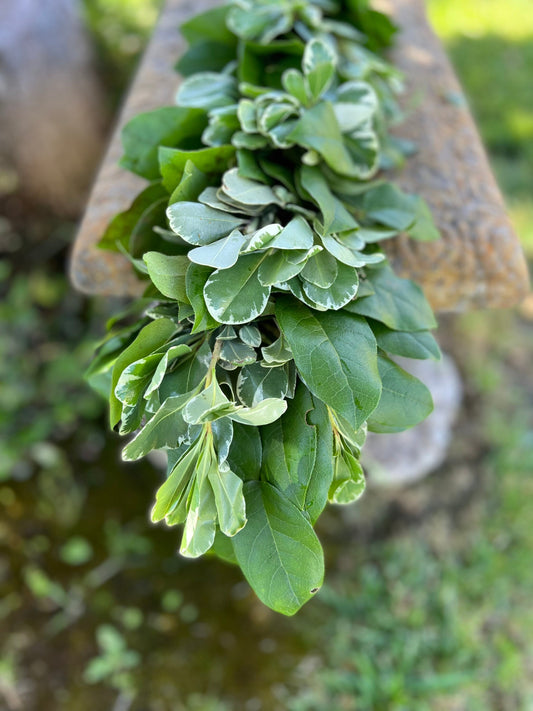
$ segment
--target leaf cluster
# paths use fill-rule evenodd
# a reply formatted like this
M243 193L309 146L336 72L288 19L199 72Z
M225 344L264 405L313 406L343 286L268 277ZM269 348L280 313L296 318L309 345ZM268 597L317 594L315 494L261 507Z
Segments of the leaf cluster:
M111 426L133 437L122 453L125 460L139 459L155 448L168 450L168 476L156 495L152 520L184 525L180 553L194 558L210 551L238 564L262 602L284 614L294 614L321 586L324 569L323 552L312 526L328 502L345 504L360 498L366 482L358 457L367 431L396 432L419 423L432 409L431 397L425 386L401 368L392 357L439 358L439 350L430 332L437 324L419 287L393 274L380 243L401 234L423 241L439 238L426 203L384 179L384 170L401 160L405 146L388 135L388 126L402 117L395 98L401 84L398 72L371 50L390 42L392 24L364 2L238 0L190 19L181 30L191 46L177 65L184 78L173 105L136 117L124 128L122 165L150 182L127 211L115 217L102 238L102 246L123 252L148 284L134 323L116 322L90 368L89 381L110 396Z

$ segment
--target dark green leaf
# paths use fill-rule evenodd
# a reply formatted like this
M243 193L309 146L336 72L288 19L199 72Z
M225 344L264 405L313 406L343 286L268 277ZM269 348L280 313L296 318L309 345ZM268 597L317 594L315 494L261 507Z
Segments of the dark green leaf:
M283 296L277 298L276 313L281 329L291 348L299 375L314 395L348 420L356 430L360 427L377 405L381 392L381 381L377 366L377 345L373 334L365 319L356 317L344 312L314 312L291 297Z
M233 538L234 552L246 578L262 602L271 608L286 615L292 615L315 594L322 584L324 571L323 553L319 542L307 518L275 488L266 482L249 482L244 486L248 519L248 525Z
M207 122L203 110L178 107L164 107L147 113L140 114L128 122L122 131L122 141L124 149L124 155L121 160L121 166L149 180L159 179L158 151L160 146L180 146L186 143L197 142Z
M378 354L378 366L383 385L382 395L377 407L368 419L368 426L371 431L383 433L397 432L410 428L423 420L433 411L433 402L430 392L422 382L402 369L395 363L384 355Z

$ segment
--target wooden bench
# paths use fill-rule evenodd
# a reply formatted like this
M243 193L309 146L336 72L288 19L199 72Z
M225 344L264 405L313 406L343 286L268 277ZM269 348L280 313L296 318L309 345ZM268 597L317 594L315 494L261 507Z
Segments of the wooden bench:
M440 242L422 243L402 238L387 244L388 253L396 268L422 285L434 308L439 311L457 311L475 307L510 307L520 302L529 290L528 270L520 245L506 214L504 204L461 88L441 44L432 31L426 18L423 0L381 0L381 5L392 14L402 29L392 59L406 74L408 86L406 98L418 96L418 104L405 123L399 127L398 134L415 142L419 151L396 176L402 188L422 195L429 202L443 238ZM145 182L117 166L121 154L120 129L130 118L141 112L172 103L180 79L172 68L185 46L177 27L191 15L215 5L217 0L167 0L126 100L94 187L74 245L71 262L71 277L75 287L86 293L122 296L139 294L142 287L124 256L97 249L96 244L113 215L126 208Z

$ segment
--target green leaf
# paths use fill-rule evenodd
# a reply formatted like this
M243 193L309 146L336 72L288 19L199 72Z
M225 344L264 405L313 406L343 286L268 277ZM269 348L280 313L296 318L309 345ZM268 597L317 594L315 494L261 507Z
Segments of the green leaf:
M197 201L199 196L210 183L210 178L199 170L192 161L187 161L185 165L183 175L179 183L170 196L168 203L170 205L177 202L186 201L193 202Z
M353 160L344 143L344 138L337 121L332 104L327 101L323 101L305 111L287 138L301 146L317 151L322 157L328 166L338 173L352 177L360 177L360 170Z
M156 252L148 252L144 254L143 259L147 267L150 278L157 289L165 296L176 300L183 303L190 303L186 293L186 273L190 262L187 256L170 256Z
M243 481L234 473L228 468L220 468L216 469L213 467L208 471L208 476L214 496L215 500L218 518L218 524L222 533L231 537L238 533L246 524L245 500L243 493Z
M258 280L257 271L265 256L261 252L242 256L233 267L221 271L217 270L210 275L204 287L204 295L207 308L212 317L221 323L232 324L241 324L251 321L262 313L266 308L271 288L263 286Z
M252 6L242 7L234 5L229 11L227 19L227 26L233 33L243 40L257 40L263 43L267 44L278 35L288 31L292 23L292 17L287 8L280 4L256 1Z
M332 194L325 178L318 167L303 166L300 170L300 175L301 185L320 209L323 217L323 227L322 231L324 235L341 232L348 230L357 229L358 225L356 221L343 205L341 201Z
M248 345L237 339L225 341L221 349L220 356L223 367L233 366L235 368L250 364L255 361L257 356L255 350Z
M292 360L293 356L292 352L288 346L286 340L282 335L270 345L262 348L262 354L265 362L271 365L277 365L285 363Z
M377 348L375 338L365 319L355 317L345 312L315 312L288 296L280 296L276 304L276 315L282 331L290 346L301 378L314 395L346 419L357 430L377 406L381 393L381 381L377 366Z
M340 128L343 133L349 133L373 117L377 111L379 106L377 94L369 83L360 81L352 81L342 84L336 91L336 99L333 105L333 108Z
M167 342L176 331L176 324L169 319L162 318L151 322L142 329L129 347L125 349L117 359L113 368L110 398L110 422L111 428L115 428L120 420L122 411L122 404L115 395L115 390L120 376L125 368L132 363L149 355Z
M163 184L169 193L173 192L182 179L186 164L190 160L202 173L222 173L227 169L228 163L235 154L235 147L227 145L193 150L184 150L169 148L163 146L159 148L159 165Z
M305 106L308 100L306 88L303 75L298 69L287 69L282 76L282 85L286 92L295 97L301 104Z
M156 502L152 510L151 517L152 522L156 523L169 515L180 503L193 475L201 445L198 441L196 444L186 450L184 454L180 457L170 472L168 477L158 490L156 494Z
M264 368L258 363L253 363L242 368L239 374L237 382L237 392L240 399L245 405L251 407L268 398L284 398L287 392L288 386L288 380L286 372L282 367L274 368Z
M207 40L215 40L231 46L236 46L236 41L231 31L227 29L226 22L229 6L224 5L215 7L195 15L181 25L180 30L184 38L191 44Z
M306 220L302 216L297 216L290 221L268 245L271 248L289 250L309 250L313 245L314 240L313 233Z
M261 265L258 272L258 276L259 280L263 286L270 286L290 280L301 272L305 265L305 259L295 263L289 259L290 255L294 255L296 253L283 250L279 250L268 256L266 260ZM305 256L305 250L302 255Z
M216 379L214 377L210 385L195 396L190 398L189 402L184 406L182 415L184 420L190 424L201 424L215 420L219 417L223 417L236 409L235 403L229 401L222 391Z
M241 226L245 220L241 218L196 202L178 202L169 206L167 213L171 229L179 235L190 244L202 246L213 242L226 236L235 229Z
M186 289L187 297L191 304L194 310L195 318L192 333L213 329L219 325L217 320L213 319L209 313L204 299L203 290L206 282L212 271L211 268L198 265L191 263L187 269L186 278Z
M379 347L389 353L409 358L420 359L429 359L440 360L441 354L438 344L430 332L426 331L408 332L391 330L384 325L378 322L371 322L371 326L377 341Z
M239 230L233 230L228 236L206 245L192 249L188 253L188 259L195 263L223 270L231 267L237 262L240 251L247 239Z
M309 299L316 304L328 310L337 310L345 306L353 300L357 294L359 282L358 278L357 269L338 262L338 268L337 275L332 285L327 288L321 288L305 280L302 280L302 288Z
M248 407L242 408L228 415L232 420L241 424L258 426L267 425L281 417L287 408L287 401L276 398L266 398L252 407Z
M228 74L212 72L200 72L186 78L181 84L176 95L176 103L181 107L188 107L196 109L210 110L233 105L238 96L236 79Z
M239 329L239 336L242 341L246 344L253 348L257 348L261 345L262 339L261 333L256 326L246 325Z
M155 204L159 204L160 200L167 197L167 192L159 181L150 185L141 192L134 200L127 210L116 215L110 222L98 244L99 248L117 251L117 244L127 247L129 243L131 235L139 221L148 209Z
M305 511L309 486L313 475L317 450L317 428L308 424L307 415L313 408L313 399L306 387L300 384L295 395L283 417L271 425L262 428L263 456L261 475L262 479L270 483L283 493L285 497L301 510ZM269 369L268 372L280 369Z
M224 193L232 200L243 205L260 206L278 203L278 199L275 194L269 186L259 182L242 177L239 173L238 168L234 168L225 172L222 181L222 188Z
M360 498L364 492L366 487L366 483L364 473L359 461L354 455L344 448L334 457L334 476L330 488L328 497L330 502L338 504L349 504L354 502Z
M210 449L204 448L199 455L196 467L195 478L188 502L188 509L180 549L180 554L186 557L196 558L207 552L214 542L216 527L217 511L215 497L208 478L209 473L216 465L216 461Z
M164 107L149 112L140 114L128 122L122 130L121 136L124 149L124 155L119 163L125 168L149 180L159 179L159 172L158 151L160 146L169 146L174 147L193 141L197 142L207 122L203 110L178 107Z
M254 480L259 478L262 458L262 448L259 428L245 425L233 422L234 436L231 444L228 456L228 463L230 467L243 481Z
M175 448L188 439L189 425L183 418L183 409L191 397L191 392L186 394L167 398L156 413L144 426L123 450L122 457L125 461L135 461L154 449L167 448Z
M317 99L330 87L335 73L337 61L337 54L329 43L322 39L316 38L307 43L304 53L302 65L305 76L312 98Z
M393 330L408 331L420 331L434 329L437 324L432 311L420 287L409 280L398 277L387 264L379 268L367 272L367 278L374 290L374 294L358 299L345 306L350 312L363 315L381 322Z
M326 251L323 250L312 257L306 262L301 275L306 281L320 288L325 289L329 288L334 282L338 273L338 264L336 259Z
M378 366L383 385L382 395L377 407L368 419L368 427L371 431L383 433L398 432L410 428L425 419L433 411L433 402L430 392L422 382L402 369L395 363L384 355L378 354Z
M318 539L305 515L286 499L282 493L266 482L249 482L244 486L248 523L233 539L234 550L241 569L254 591L264 604L276 611L286 615L294 615L322 586L324 571L323 553Z

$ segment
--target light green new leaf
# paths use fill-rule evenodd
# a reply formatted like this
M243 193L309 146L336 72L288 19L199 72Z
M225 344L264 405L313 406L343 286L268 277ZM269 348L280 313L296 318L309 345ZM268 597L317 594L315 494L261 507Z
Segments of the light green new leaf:
M231 269L217 270L208 278L204 288L204 296L208 311L214 319L221 323L230 324L244 324L259 316L266 308L271 288L263 286L258 280L257 271L260 265L265 258L264 254L255 253L242 256Z
M288 378L285 369L281 367L271 368L264 368L258 363L253 363L242 368L237 379L237 393L241 401L247 406L251 407L268 398L284 398L288 389Z
M343 449L334 456L334 473L333 480L331 484L328 497L330 502L338 504L349 504L354 502L360 498L364 492L366 487L366 483L364 473L359 461L347 449Z
M408 331L420 331L434 329L437 324L432 311L420 287L409 280L398 277L388 265L367 271L367 278L374 290L372 295L357 299L349 304L346 308L349 312L363 315L381 322L393 330Z
M191 349L186 343L182 343L170 347L165 353L156 368L152 378L144 394L144 398L147 399L160 387L169 365L173 361L191 353Z
M208 475L211 470L216 467L216 460L209 449L204 448L199 455L193 484L188 503L188 509L179 553L185 557L195 558L201 556L210 549L214 541L216 529L217 509L214 494L209 481Z
M114 391L117 398L125 405L134 406L143 395L154 374L155 370L162 358L162 354L152 354L128 365L121 373Z
M317 99L330 87L335 73L337 61L337 55L330 43L318 38L310 41L306 45L303 57L302 66L310 93L312 98Z
M433 411L433 402L430 392L422 382L402 369L395 363L384 355L378 354L378 366L383 385L382 396L377 407L368 419L368 428L372 431L382 433L399 432L414 426L426 418Z
M282 331L291 348L299 375L312 393L346 419L355 429L359 428L378 404L381 393L381 381L377 365L377 347L375 338L365 319L357 318L346 312L315 312L288 296L279 296L276 305L276 315Z
M156 494L156 502L152 510L151 517L152 522L158 522L173 512L180 503L194 473L201 444L199 442L186 450L184 454L180 457L171 470L168 477L158 490ZM179 523L179 515L177 520L172 523Z
M122 404L115 394L115 390L120 376L125 368L132 363L148 356L167 342L176 331L176 325L172 320L161 318L153 321L146 325L139 333L131 345L126 348L117 359L113 367L110 397L110 424L113 429L121 419Z
M343 133L349 133L355 130L357 127L366 122L374 116L378 108L378 99L376 93L370 84L360 81L351 81L343 84L336 90L336 99L333 105L334 111L340 128Z
M232 266L237 262L240 251L247 239L239 230L233 230L228 236L206 245L192 249L188 253L187 257L192 262L217 269L227 269Z
M211 384L199 393L190 399L188 403L184 406L182 415L184 420L190 424L199 424L215 420L226 415L235 410L235 404L229 401L222 391L216 379L217 378L213 378Z
M287 401L276 398L266 398L252 407L247 407L239 409L232 413L228 413L229 418L241 424L259 426L270 424L283 415L287 408Z
M187 439L189 431L189 425L183 418L183 409L194 393L185 393L185 394L167 398L156 413L144 426L123 450L122 457L125 461L135 461L154 449L167 448L175 448Z
M217 510L218 524L222 532L227 536L231 537L238 533L246 524L246 512L245 501L243 493L243 481L233 472L228 468L217 468L212 467L208 472L208 476L214 496Z
M210 183L210 177L206 175L197 168L192 161L187 161L185 165L182 178L172 193L167 204L172 205L173 203L185 201L193 202L197 201L199 196L202 192Z
M187 78L181 83L176 96L176 103L182 107L209 110L233 105L236 101L238 95L236 79L228 74L212 72L199 72Z
M204 246L224 237L243 224L246 218L239 217L196 202L187 202L183 201L170 205L167 210L167 215L171 229L192 245Z
M286 615L293 615L317 592L323 583L324 565L322 548L306 516L281 493L267 482L249 482L244 486L248 524L232 539L236 557L246 578L261 601L272 609Z
M232 200L243 205L260 206L279 203L278 199L270 186L264 184L241 176L238 168L234 168L224 173L222 181L222 188L224 193Z
M189 303L186 291L186 274L189 264L189 259L183 255L171 256L156 252L146 252L143 256L143 260L147 268L149 277L155 286L163 295L167 297L183 303Z

